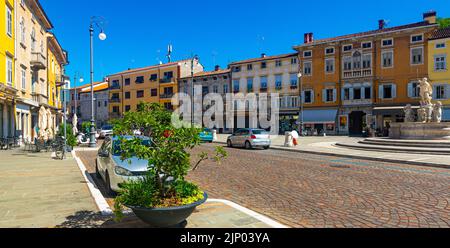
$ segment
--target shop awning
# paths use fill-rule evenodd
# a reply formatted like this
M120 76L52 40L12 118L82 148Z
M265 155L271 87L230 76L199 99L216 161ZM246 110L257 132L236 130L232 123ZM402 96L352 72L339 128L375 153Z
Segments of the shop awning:
M443 113L442 118L443 121L450 121L450 108L446 109L443 109Z
M311 124L318 123L323 124L332 123L336 123L338 109L334 110L305 110L304 113L303 120L305 124Z

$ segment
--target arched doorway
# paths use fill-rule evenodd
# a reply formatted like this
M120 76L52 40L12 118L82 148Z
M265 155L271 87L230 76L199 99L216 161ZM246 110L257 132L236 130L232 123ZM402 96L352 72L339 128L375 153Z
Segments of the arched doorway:
M366 113L362 111L353 111L349 116L349 134L352 136L357 136L362 135L366 120Z

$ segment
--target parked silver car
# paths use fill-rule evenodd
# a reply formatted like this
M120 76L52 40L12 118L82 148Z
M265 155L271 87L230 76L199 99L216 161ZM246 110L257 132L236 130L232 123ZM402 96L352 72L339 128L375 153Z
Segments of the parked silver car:
M104 180L108 193L112 194L120 189L119 185L127 181L143 178L148 172L148 161L139 159L134 157L123 161L121 160L120 141L119 137L106 137L105 141L99 150L96 162L96 176L100 179ZM145 145L151 145L151 140L147 137L139 137ZM135 138L131 136L123 137L129 140Z
M232 135L228 137L227 142L228 147L245 147L246 149L250 149L258 147L261 147L265 149L269 149L271 145L270 134L266 131L262 129L239 129Z

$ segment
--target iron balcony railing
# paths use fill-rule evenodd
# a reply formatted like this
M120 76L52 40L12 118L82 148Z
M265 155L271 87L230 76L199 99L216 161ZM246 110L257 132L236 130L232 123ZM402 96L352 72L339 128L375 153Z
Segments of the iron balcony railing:
M168 93L170 94L161 94L160 97L162 99L170 99L175 95L172 93Z
M160 83L172 83L174 81L173 78L162 78L164 79L160 79Z

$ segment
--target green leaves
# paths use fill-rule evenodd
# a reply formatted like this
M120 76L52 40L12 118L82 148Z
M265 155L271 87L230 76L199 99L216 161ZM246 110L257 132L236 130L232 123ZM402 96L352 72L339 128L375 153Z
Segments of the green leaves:
M159 204L165 205L176 204L189 204L197 201L203 199L203 194L196 185L186 182L185 179L191 167L191 156L189 151L200 144L200 128L187 126L177 128L172 123L172 112L167 111L164 107L159 104L153 103L140 103L136 112L126 112L123 118L113 122L114 128L114 134L117 136L126 136L133 135L135 130L139 130L143 135L151 138L152 142L151 146L144 144L140 138L127 139L122 138L120 144L120 152L122 160L126 160L133 157L148 161L149 170L154 176L152 180L147 179L142 181L124 183L123 190L116 199L118 214L120 217L121 204L138 206L143 207L153 207ZM213 161L218 162L227 156L226 151L221 147L217 147L214 157L210 157L207 153L202 153L198 162L193 169L197 169L201 162L211 159Z
M440 29L450 27L450 18L438 18L437 21L438 25L439 23L439 28L442 28Z

